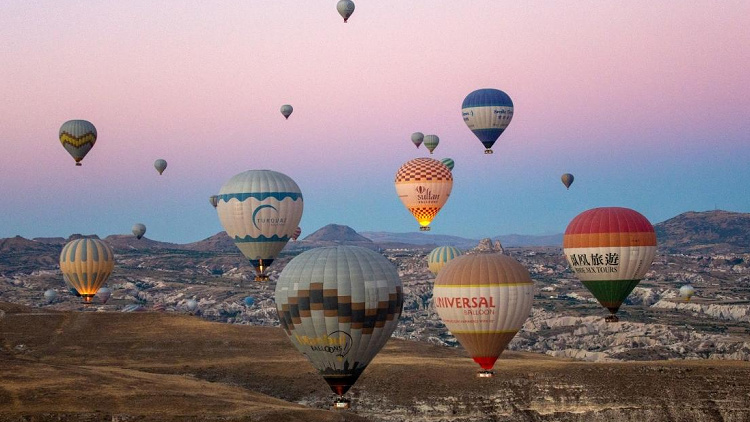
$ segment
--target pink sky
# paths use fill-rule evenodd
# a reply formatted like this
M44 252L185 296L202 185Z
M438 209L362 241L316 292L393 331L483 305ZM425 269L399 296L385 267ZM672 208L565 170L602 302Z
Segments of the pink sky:
M251 168L273 168L297 179L308 202L302 224L307 234L328 222L348 224L359 230L412 231L417 225L395 196L391 179L402 162L425 153L414 149L408 138L413 131L438 134L442 140L435 156L455 158L457 182L452 199L435 221L434 232L472 236L563 231L567 221L586 207L610 205L632 206L656 222L684 211L717 207L749 212L750 200L743 189L727 189L750 176L744 157L750 156L750 29L749 1L515 2L357 1L357 10L346 25L335 11L335 1L184 2L180 1L84 2L30 2L10 0L0 3L5 25L0 26L0 121L6 153L1 156L5 221L0 227L0 236L68 235L72 232L125 233L136 220L145 222L153 239L181 241L198 240L222 229L206 199L234 174ZM460 103L468 92L481 87L501 88L513 98L517 112L492 157L484 157L481 146L460 119ZM99 131L99 141L78 169L55 138L60 124L75 117L92 121ZM559 176L566 170L576 174L578 191L559 199ZM470 203L489 194L496 215L490 216ZM155 158L166 158L170 166L160 179L151 167ZM294 105L295 112L286 122L277 109L286 102ZM709 175L688 189L685 180L691 174ZM41 196L54 206L39 204Z

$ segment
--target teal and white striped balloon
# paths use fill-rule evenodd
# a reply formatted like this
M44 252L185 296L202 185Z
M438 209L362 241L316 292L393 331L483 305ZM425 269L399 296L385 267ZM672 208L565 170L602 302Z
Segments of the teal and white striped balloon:
M275 259L293 235L300 222L303 210L303 197L298 185L287 175L269 170L249 170L232 177L220 190L216 207L220 221L228 235L232 238L235 244L256 269L256 281L267 280L266 269Z
M431 251L427 258L429 270L436 276L442 268L449 262L463 253L460 249L452 246L440 246Z
M454 167L455 164L453 159L449 158L445 158L441 160L442 163L452 171Z

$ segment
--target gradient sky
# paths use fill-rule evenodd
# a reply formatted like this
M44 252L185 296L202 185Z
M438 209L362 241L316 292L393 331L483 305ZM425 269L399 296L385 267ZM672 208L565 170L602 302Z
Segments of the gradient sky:
M417 223L396 196L392 178L402 163L427 152L415 149L409 139L414 130L441 136L434 158L452 157L456 162L453 195L432 224L433 233L479 238L511 233L536 234L560 233L578 212L603 205L636 208L655 224L683 212L717 209L750 213L750 1L511 1L357 0L355 13L345 25L335 10L336 0L176 1L134 0L124 2L3 0L0 4L0 127L3 150L0 160L0 237L68 236L73 233L123 234L137 221L147 224L149 238L183 243L200 240L223 230L208 200L232 175L250 169L269 168L295 178L304 194L303 237L327 223L346 224L359 231L417 231ZM461 119L461 101L472 89L494 87L509 93L515 104L514 119L489 156ZM78 168L56 138L60 124L69 119L86 119L97 125L98 142ZM567 192L558 177L566 171L575 174L575 183ZM162 177L151 166L156 158L166 159L170 165ZM294 114L285 122L278 109L284 102L294 105Z

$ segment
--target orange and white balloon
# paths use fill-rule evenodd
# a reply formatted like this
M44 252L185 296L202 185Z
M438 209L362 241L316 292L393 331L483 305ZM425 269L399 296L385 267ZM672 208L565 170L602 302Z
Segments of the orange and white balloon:
M429 231L429 225L446 202L450 195L453 184L453 177L451 171L442 162L429 158L416 158L405 163L398 170L395 179L395 187L398 195L405 206L413 215L418 222L422 231Z
M632 209L617 207L604 207L587 210L575 217L569 224L564 235L563 245L566 258L570 266L584 285L611 314L606 320L614 323L618 320L615 315L623 302L649 270L656 251L656 235L653 227L646 217Z
M483 369L478 376L492 376L492 369L497 359L520 329L530 314L533 297L533 282L528 271L518 261L506 255L494 253L466 255L458 257L449 262L439 273L436 279L433 291L433 304L442 321L471 356Z

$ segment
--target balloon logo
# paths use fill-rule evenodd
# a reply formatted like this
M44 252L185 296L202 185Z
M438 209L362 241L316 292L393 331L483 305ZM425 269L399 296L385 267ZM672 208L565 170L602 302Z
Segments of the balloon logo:
M395 186L397 194L405 206L417 220L422 231L429 231L429 225L446 202L452 189L453 179L451 171L439 161L429 158L418 158L409 161L402 165L397 172L395 179Z
M258 221L257 214L264 209L268 208L271 209L277 213L278 213L278 211L273 205L267 204L266 204L258 206L253 212L252 217L253 224L257 230L261 230L261 229L258 225Z
M649 270L656 251L656 235L653 227L646 217L631 209L616 207L606 207L587 210L575 217L569 224L565 232L563 243L564 253L571 268L587 289L591 292L601 305L609 310L611 315L606 318L606 322L618 322L616 314L623 302Z
M464 122L485 147L485 154L493 154L492 147L497 140L502 134L509 124L513 116L514 108L511 98L504 92L496 89L487 88L473 91L464 99L462 106L462 114Z

